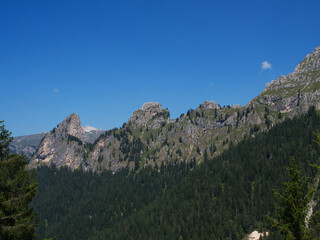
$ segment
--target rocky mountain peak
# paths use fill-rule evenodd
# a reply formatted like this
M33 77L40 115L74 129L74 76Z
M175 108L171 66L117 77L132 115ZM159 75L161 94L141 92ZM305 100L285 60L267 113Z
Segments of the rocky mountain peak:
M294 73L299 73L316 70L320 68L320 47L316 47L314 51L306 56L298 65L295 69Z
M75 113L72 113L72 114L65 118L57 127L56 131L59 132L65 137L68 135L70 135L76 137L81 140L82 140L83 133L83 129L81 123L80 117Z
M272 106L279 112L284 113L289 113L293 115L300 113L306 112L310 106L314 105L318 110L320 107L320 92L319 88L320 80L320 47L317 47L313 52L309 54L299 63L294 72L285 76L283 75L277 78L277 79L266 84L266 88L262 92L257 98L258 102L261 104Z
M49 165L53 163L58 167L63 166L67 166L71 168L71 169L75 169L79 167L82 161L83 150L83 144L82 140L83 134L83 130L81 124L81 120L77 114L73 113L64 119L58 126L48 133L45 136L40 143L36 151L30 161L29 166L31 168L37 167L43 165Z
M144 103L142 107L134 112L133 113L128 122L134 124L138 127L145 126L149 126L152 128L156 128L160 127L161 122L167 122L169 121L169 117L170 115L168 110L167 109L163 109L161 105L157 102L146 102L148 103Z
M147 102L143 104L142 108L140 108L140 110L145 111L150 111L152 109L156 111L160 112L162 111L162 107L161 104L160 104L157 102Z
M293 73L290 73L286 76L282 75L275 80L271 81L271 82L266 84L266 88L261 92L264 93L270 91L274 92L279 89L300 88L304 88L308 84L312 84L320 81L319 75L320 67L320 47L317 47L313 52L309 54L298 64Z
M206 100L205 102L201 104L201 107L206 110L207 109L216 109L214 108L220 109L220 108L219 104L214 102L215 101L209 100L210 101Z

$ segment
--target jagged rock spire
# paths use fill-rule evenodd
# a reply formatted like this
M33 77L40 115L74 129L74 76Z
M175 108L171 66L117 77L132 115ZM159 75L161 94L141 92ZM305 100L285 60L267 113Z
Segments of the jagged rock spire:
M83 132L81 124L81 120L77 114L73 113L63 120L58 126L48 133L45 136L41 142L37 150L31 159L29 165L30 169L42 165L47 165L54 164L59 167L62 166L67 166L71 168L71 169L75 169L79 167L83 159L83 147L82 138Z
M83 129L81 125L81 121L79 116L75 113L72 113L72 114L65 118L57 127L56 131L61 133L61 137L62 135L64 138L68 135L70 135L79 138L81 141L82 139L83 133Z

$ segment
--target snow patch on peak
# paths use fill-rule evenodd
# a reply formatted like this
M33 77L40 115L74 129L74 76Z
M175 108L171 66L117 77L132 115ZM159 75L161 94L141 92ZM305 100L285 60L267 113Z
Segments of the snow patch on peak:
M102 129L98 129L90 126L82 126L83 132L99 131Z

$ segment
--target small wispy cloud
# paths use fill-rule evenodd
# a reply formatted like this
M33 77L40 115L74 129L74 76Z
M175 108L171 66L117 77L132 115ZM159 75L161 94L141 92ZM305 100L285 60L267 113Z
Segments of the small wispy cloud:
M265 61L261 63L262 65L261 69L264 70L273 68L272 67L271 63L267 62L269 61Z
M209 83L209 87L212 88L214 86L213 83Z
M52 90L54 93L58 93L59 91L59 89L55 88Z

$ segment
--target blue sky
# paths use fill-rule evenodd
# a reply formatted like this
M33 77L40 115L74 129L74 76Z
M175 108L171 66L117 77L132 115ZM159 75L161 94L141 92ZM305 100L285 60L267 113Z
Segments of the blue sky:
M144 102L157 101L170 110L172 119L207 100L213 100L221 105L245 104L260 93L267 82L293 71L295 66L309 53L320 44L320 1L266 1L262 0L248 1L165 1L135 1L131 0L107 1L14 1L0 1L0 67L1 105L0 120L5 120L6 127L16 136L36 133L50 130L72 112L79 114L83 124L105 129L117 127L128 120L132 112L141 107Z

